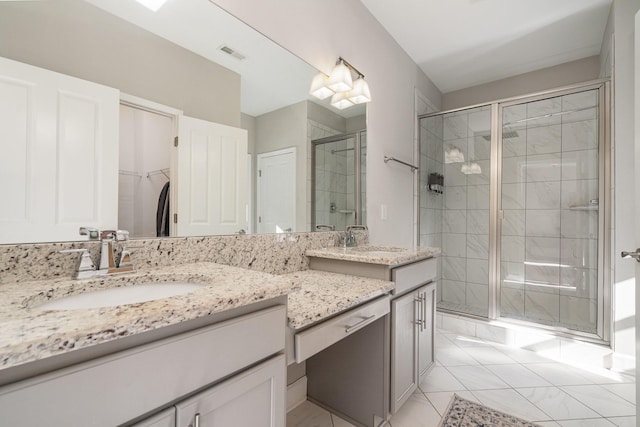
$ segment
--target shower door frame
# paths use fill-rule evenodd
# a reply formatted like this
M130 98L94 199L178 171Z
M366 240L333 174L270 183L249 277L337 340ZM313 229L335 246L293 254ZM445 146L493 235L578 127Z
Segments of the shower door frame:
M354 210L354 225L362 225L362 168L361 157L362 153L361 138L362 133L367 131L365 128L357 131L313 140L311 142L311 167L312 171L311 176L311 231L313 232L318 224L316 222L316 165L316 146L329 143L354 138L354 195L355 199Z
M420 119L482 107L491 106L490 179L489 240L489 288L487 317L479 316L451 310L438 308L438 311L478 319L536 328L557 336L580 339L584 341L607 345L611 344L612 309L611 258L611 223L612 213L611 192L606 190L611 188L612 167L611 162L611 82L607 79L600 79L510 98L417 116ZM596 333L591 333L573 330L560 326L552 326L529 321L500 317L501 278L500 273L501 251L501 226L502 212L501 208L502 180L502 112L505 107L566 95L589 90L598 90L598 192L600 201L598 211L598 241L597 282L598 296ZM417 138L418 152L420 154L420 138ZM418 216L418 242L420 233L419 214ZM418 199L422 192L418 190Z

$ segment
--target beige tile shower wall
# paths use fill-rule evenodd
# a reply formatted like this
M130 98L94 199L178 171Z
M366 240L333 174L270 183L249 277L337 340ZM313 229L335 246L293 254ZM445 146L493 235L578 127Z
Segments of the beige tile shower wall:
M341 132L328 126L308 118L307 123L307 143L309 148L308 163L308 169L310 172L307 176L307 218L308 230L311 230L311 213L312 205L311 201L314 196L311 189L312 175L315 170L311 163L311 152L313 148L311 141L340 134ZM316 184L317 188L316 195L316 224L333 224L330 222L329 201L329 189L324 187L329 181L325 179L325 172L324 167L321 167L322 173L317 175L318 182ZM316 165L320 164L324 165L325 155L325 148L321 146L316 154Z
M282 274L308 269L308 260L304 254L306 250L335 246L339 241L340 232L323 232L321 233L297 233L246 235L151 239L143 239L131 241L132 251L133 264L140 270L147 270L162 266L167 266L201 262L212 262L274 274ZM76 266L77 255L61 254L59 250L75 248L88 248L91 252L95 263L97 263L100 249L100 242L86 242L70 242L14 245L0 245L0 284L39 280L71 276ZM368 244L368 232L356 232L358 244Z
M598 200L598 164L597 91L589 91L504 108L505 135L502 163L502 206L504 213L502 229L502 300L501 312L503 316L552 325L561 325L570 329L595 332L597 316L597 257L598 215L597 206L589 202Z

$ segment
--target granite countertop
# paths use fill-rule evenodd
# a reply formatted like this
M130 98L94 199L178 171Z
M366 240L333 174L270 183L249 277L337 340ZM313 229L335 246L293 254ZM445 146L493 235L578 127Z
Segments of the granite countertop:
M295 276L285 275L280 276L218 264L204 262L162 268L118 276L80 280L61 279L3 284L0 288L0 370L79 349L190 320L287 294L300 285ZM57 311L40 309L36 306L49 300L77 294L87 291L132 285L138 283L166 282L175 281L206 284L203 288L187 294L140 303L110 307Z
M388 246L367 246L345 247L339 246L320 249L307 250L305 255L309 257L329 258L330 259L392 266L396 266L423 259L432 257L440 253L440 249L433 247L422 247L408 248Z
M285 276L293 281L297 289L288 295L288 322L290 327L295 330L301 329L323 320L328 317L354 307L377 297L388 293L393 290L395 286L394 282L313 270L307 270L294 273L290 273Z

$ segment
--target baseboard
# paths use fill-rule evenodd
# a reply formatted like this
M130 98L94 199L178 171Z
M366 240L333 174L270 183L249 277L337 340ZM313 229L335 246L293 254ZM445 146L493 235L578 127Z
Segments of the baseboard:
M289 412L302 403L307 400L307 378L308 377L304 376L299 379L293 383L287 386L287 412Z

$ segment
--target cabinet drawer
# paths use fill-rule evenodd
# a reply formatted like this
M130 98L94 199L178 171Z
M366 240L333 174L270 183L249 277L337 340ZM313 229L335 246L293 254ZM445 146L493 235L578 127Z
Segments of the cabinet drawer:
M436 258L431 258L400 267L392 269L392 280L396 283L395 294L401 294L421 284L426 283L435 279L437 274L437 262Z
M349 335L372 323L379 318L390 312L390 296L383 296L360 307L355 308L345 313L302 332L295 335L295 358L298 364Z

